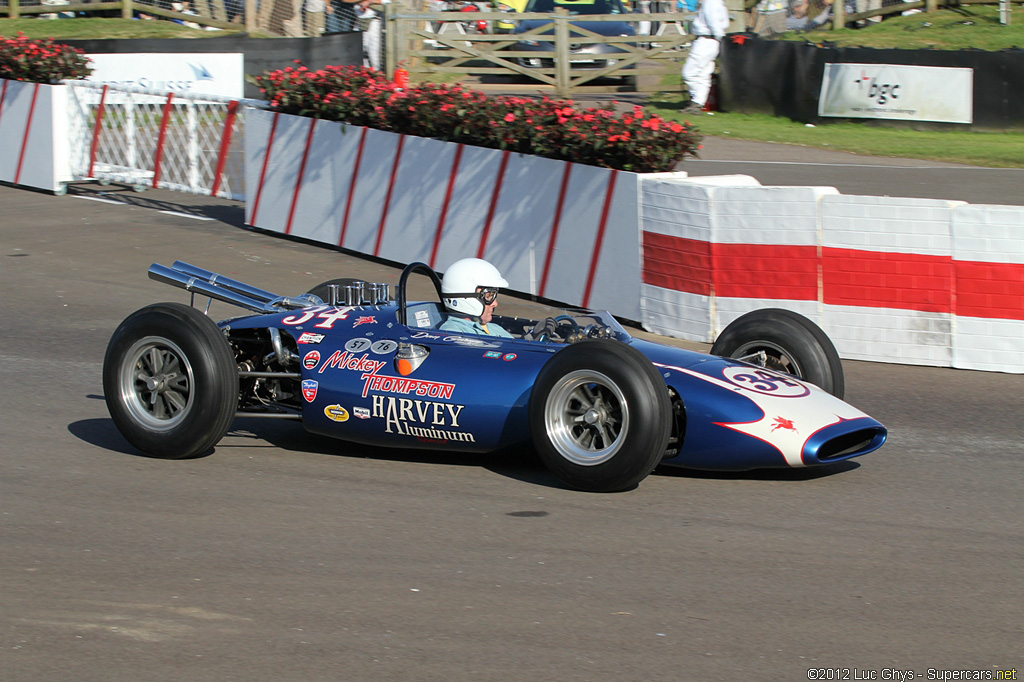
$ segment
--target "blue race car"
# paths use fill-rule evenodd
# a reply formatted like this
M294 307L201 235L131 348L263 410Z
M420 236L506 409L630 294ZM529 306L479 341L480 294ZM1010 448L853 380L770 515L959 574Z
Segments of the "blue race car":
M875 451L888 434L882 424L842 401L843 373L837 353L825 334L808 319L786 310L760 310L741 317L724 330L709 355L634 338L608 313L574 309L546 321L494 316L515 338L452 333L438 328L447 313L438 301L407 301L406 288L410 274L428 275L442 299L440 277L424 263L412 263L403 270L394 299L385 284L333 279L296 298L282 297L179 261L169 267L153 264L149 277L251 310L252 314L215 322L195 308L175 302L147 306L127 317L113 334L104 359L103 382L107 405L114 423L129 442L148 456L179 459L205 455L218 443L237 416L297 419L311 432L370 445L483 452L532 443L543 463L567 485L581 490L610 492L633 488L659 464L728 471L829 464Z

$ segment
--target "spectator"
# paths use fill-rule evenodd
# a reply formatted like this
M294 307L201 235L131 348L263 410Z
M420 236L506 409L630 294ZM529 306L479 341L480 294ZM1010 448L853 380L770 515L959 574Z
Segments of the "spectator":
M690 101L683 111L690 114L700 114L707 100L721 43L729 26L729 15L723 0L701 0L691 28L695 37L690 47L690 52L682 70L682 77L689 91Z
M359 30L358 20L361 13L369 4L369 0L331 0L331 9L334 15L335 19L334 25L337 32L347 32Z
M325 0L305 0L305 32L307 36L315 37L319 36L324 32L325 26L325 14L326 4Z

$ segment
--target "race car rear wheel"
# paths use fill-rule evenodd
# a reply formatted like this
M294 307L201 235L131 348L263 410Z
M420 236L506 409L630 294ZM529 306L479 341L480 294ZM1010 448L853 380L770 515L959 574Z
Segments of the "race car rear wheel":
M545 466L568 485L584 491L613 492L633 488L654 469L665 451L671 432L671 406L666 385L648 358L634 348L617 341L598 339L572 344L554 355L543 367L534 385L529 407L529 416L534 445Z
M814 384L841 399L846 388L841 361L834 346L824 331L808 318L786 309L762 309L745 314L728 325L713 345L710 354L729 358L746 359L754 364L759 364L757 358L752 357L763 351L765 355L765 366L770 369L790 374Z
M143 308L126 318L112 336L104 358L103 383L107 406L115 425L129 442L147 455L168 459L184 459L206 453L225 435L233 419L238 405L238 375L231 349L217 325L196 309L177 303L160 303Z

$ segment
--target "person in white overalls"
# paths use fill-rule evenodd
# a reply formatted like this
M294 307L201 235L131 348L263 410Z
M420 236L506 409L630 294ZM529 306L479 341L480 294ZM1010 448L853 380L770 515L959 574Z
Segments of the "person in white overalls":
M708 98L715 66L715 61L719 55L721 42L725 35L729 25L729 15L723 0L701 0L691 29L695 37L690 47L689 55L682 69L682 77L690 93L690 101L684 112L694 114L700 114Z

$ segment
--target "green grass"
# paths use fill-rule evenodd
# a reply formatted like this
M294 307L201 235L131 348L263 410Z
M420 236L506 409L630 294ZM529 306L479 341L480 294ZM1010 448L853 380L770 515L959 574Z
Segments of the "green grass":
M870 123L838 122L809 127L804 124L762 114L717 113L688 119L703 135L727 138L807 146L874 156L923 159L992 167L1024 168L1024 132L988 132L937 130L917 130L885 127ZM679 113L679 105L652 101L647 108L671 120L685 120L685 116Z
M1008 25L1000 25L998 7L994 5L964 5L955 9L940 10L932 13L918 13L906 16L893 16L858 29L821 30L809 32L791 32L780 35L782 39L804 41L820 44L830 43L840 47L857 47L948 50L975 49L994 51L1024 46L1024 6L1011 3L1011 19Z
M39 39L52 37L59 40L82 39L112 39L203 38L227 35L243 31L242 26L236 31L228 30L210 31L193 29L173 22L156 20L150 21L115 18L83 18L50 20L35 18L25 18L13 19L0 19L0 36L13 37L20 32L30 38Z

